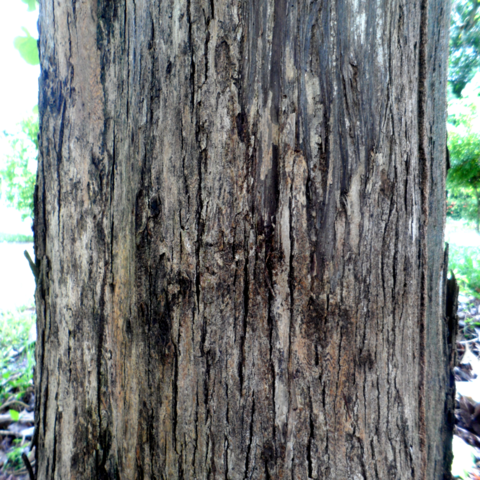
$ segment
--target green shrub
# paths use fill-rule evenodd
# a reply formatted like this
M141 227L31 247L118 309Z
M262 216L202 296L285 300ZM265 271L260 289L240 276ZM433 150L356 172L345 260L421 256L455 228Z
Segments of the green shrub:
M451 167L448 173L447 180L448 199L447 204L447 214L454 218L461 218L475 221L477 231L480 231L480 134L478 127L480 120L480 75L477 75L471 83L464 89L462 98L450 98L449 102L448 133L448 144Z
M36 180L37 157L38 145L38 115L34 115L29 118L21 122L21 133L15 135L4 133L9 141L10 147L10 151L6 156L6 167L0 172L2 180L2 189L5 190L7 202L21 212L23 220L28 217L33 218L33 197Z
M449 245L449 270L453 271L461 289L465 294L474 296L480 298L480 247L461 247L453 245Z
M7 242L12 243L10 242L19 243L32 243L33 241L33 235L16 234L12 234L0 233L0 242Z
M466 220L475 224L477 220L477 201L472 191L467 189L457 188L448 190L447 203L447 216L455 220Z

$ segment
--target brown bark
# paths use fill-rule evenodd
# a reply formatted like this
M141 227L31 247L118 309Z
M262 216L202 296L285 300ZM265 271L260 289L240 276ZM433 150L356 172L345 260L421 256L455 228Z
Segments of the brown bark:
M374 2L257 0L41 1L40 153L35 218L35 248L41 271L37 292L38 333L36 389L38 479L377 479L448 479L451 426L447 422L452 400L450 366L452 337L445 316L443 233L445 214L445 98L449 9L448 0Z

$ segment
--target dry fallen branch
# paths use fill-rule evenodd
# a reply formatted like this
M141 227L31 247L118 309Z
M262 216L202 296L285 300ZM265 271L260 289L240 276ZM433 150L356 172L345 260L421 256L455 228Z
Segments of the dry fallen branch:
M35 480L35 478L32 467L29 460L28 456L27 456L24 451L22 454L22 459L26 468L27 469L30 480Z
M4 404L0 407L0 411L1 411L13 405L18 405L23 407L24 408L29 408L29 405L19 400L15 399L11 400L9 400Z
M12 419L11 415L9 413L5 414L0 414L0 426L3 425L8 425L14 423L34 423L34 419L33 412L23 412L19 414L19 419L17 420Z
M21 432L16 432L8 430L0 430L0 436L14 436L18 438L29 437L33 436L29 434L27 435L26 435Z

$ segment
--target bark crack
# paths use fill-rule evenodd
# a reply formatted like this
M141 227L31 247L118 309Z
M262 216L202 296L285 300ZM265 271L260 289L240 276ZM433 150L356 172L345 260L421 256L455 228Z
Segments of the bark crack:
M313 404L311 392L311 387L308 388L309 396L309 432L307 444L307 458L308 466L307 464L308 472L308 477L313 479L313 473L312 450L312 443L314 439L314 432L313 409Z
M253 439L253 424L255 412L255 394L253 391L252 397L252 401L251 416L249 426L249 438L246 451L245 462L245 467L244 480L247 480L248 473L250 466L250 460L251 450ZM253 470L252 473L253 476Z
M226 398L226 421L227 427L224 433L224 460L225 468L224 470L225 480L228 480L229 467L228 462L228 452L229 446L228 437L230 424L229 423L229 407L228 384L228 380L225 385L226 391L225 390ZM225 365L226 370L229 366ZM227 356L225 359L227 364Z
M426 332L428 292L427 265L427 239L429 208L428 204L430 180L430 168L427 156L427 145L428 141L426 119L427 95L427 74L428 70L427 59L428 35L428 14L429 0L422 0L420 6L421 11L420 28L419 63L418 96L418 146L419 166L421 178L421 207L422 211L421 232L421 291L419 327L419 360L420 364L419 379L419 441L421 460L420 464L419 479L427 478L428 457L427 444L426 407L425 403L426 385Z
M273 447L276 451L277 426L276 423L276 400L277 382L273 352L274 352L273 338L275 325L274 316L273 305L275 293L272 287L273 268L271 258L269 261L270 254L267 254L266 265L267 270L265 277L268 286L267 293L268 322L269 324L269 358L272 386L272 397L273 419ZM269 479L269 474L267 466L267 462L265 462L265 467L267 478L267 480ZM274 241L272 233L272 242ZM268 251L266 247L266 253Z
M62 154L64 134L66 102L64 98L62 103L62 107L58 145L56 149L57 156L56 163L57 187L58 191L57 196L57 215L58 229L63 239L63 232L61 228L61 219L60 215L62 202L61 203L62 193L62 184L61 179L60 166L62 162Z
M174 354L174 375L172 387L172 429L173 441L175 452L178 456L177 445L177 436L178 418L177 420L178 412L177 413L178 405L178 382L179 378L178 373L178 368L179 354L178 349L180 338L177 338L177 345L173 344ZM178 335L180 336L180 331Z
M196 457L198 446L198 419L199 403L198 386L198 382L197 384L196 393L195 397L196 397L195 413L194 428L194 440L192 460L192 464L193 474L195 478L196 476Z
M243 330L240 342L240 355L239 368L240 388L241 396L243 396L245 359L245 346L247 331L249 308L249 292L250 288L249 277L249 245L248 232L246 228L244 237L245 247L244 269L243 290L243 308L244 312L243 321Z

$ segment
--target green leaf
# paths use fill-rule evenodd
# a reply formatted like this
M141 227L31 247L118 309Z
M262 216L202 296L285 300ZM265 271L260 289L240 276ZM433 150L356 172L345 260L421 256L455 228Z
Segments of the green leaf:
M22 27L22 29L26 34L26 36L17 36L14 40L14 45L24 60L31 65L39 65L39 57L37 44L37 40L33 37L30 34L26 28Z
M28 11L30 12L35 10L36 8L36 0L22 0L22 2L28 5Z
M10 416L14 422L15 422L19 421L20 417L20 413L12 409L10 409L9 412Z

